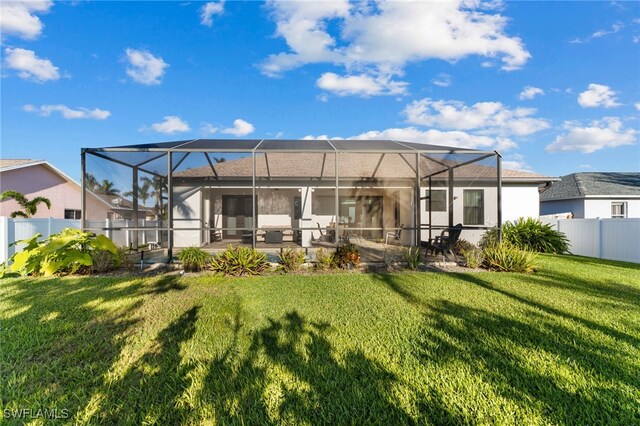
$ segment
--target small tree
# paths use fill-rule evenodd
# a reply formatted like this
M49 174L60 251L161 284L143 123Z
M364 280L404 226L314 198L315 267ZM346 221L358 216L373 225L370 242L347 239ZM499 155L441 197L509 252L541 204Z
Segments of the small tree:
M13 190L10 190L0 193L0 202L9 199L13 199L20 205L23 210L14 211L10 215L11 218L21 217L28 218L36 214L38 209L38 205L42 203L46 205L49 210L51 207L51 203L48 198L39 196L29 200L21 193Z

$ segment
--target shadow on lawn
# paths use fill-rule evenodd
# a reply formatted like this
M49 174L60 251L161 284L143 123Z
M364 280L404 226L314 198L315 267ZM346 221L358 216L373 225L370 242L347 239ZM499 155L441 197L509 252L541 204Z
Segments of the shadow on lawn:
M391 391L397 378L378 363L367 358L361 351L351 350L339 359L335 358L334 351L328 339L331 328L329 324L306 321L297 311L291 311L278 320L270 319L267 326L253 333L250 347L244 356L237 357L240 352L233 344L221 357L214 360L205 381L204 400L215 407L216 419L223 424L232 423L255 424L275 423L310 424L343 424L347 423L364 424L414 424L414 420L394 402ZM240 332L240 326L237 322L234 328L236 335Z
M524 407L528 406L552 423L588 424L597 423L632 424L638 421L637 395L640 388L640 377L633 373L636 367L627 360L633 360L633 355L629 349L638 344L638 339L613 328L568 313L495 286L481 278L481 274L454 274L460 279L489 291L505 296L530 308L524 320L509 317L498 312L475 308L444 300L424 301L409 290L394 275L381 275L377 278L408 302L425 311L425 325L418 340L422 362L446 368L460 362L469 366L471 372L490 384L505 398ZM598 332L631 345L626 347L599 340ZM526 352L537 352L546 357L541 364L531 364ZM590 336L562 325L567 320L589 330ZM577 376L584 376L598 385L585 387ZM532 419L520 418L512 421L525 423ZM424 406L426 417L432 407ZM573 381L567 379L567 370L571 370L570 377Z
M120 356L128 337L141 320L134 314L145 302L145 296L182 289L176 278L166 277L151 282L133 278L58 278L31 280L25 279L2 283L3 300L10 308L4 312L0 322L0 330L4 330L11 338L3 339L0 369L6 373L0 381L0 392L4 408L57 409L67 409L73 417L79 408L87 406L94 395L103 388L104 376Z

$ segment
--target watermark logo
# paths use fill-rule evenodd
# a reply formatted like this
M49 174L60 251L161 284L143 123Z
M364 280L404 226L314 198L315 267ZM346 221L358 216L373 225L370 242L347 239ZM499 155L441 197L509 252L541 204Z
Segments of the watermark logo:
M36 409L24 408L17 408L15 409L3 409L3 415L4 419L46 419L50 420L59 419L68 419L70 416L69 410L65 408L61 409L55 408L51 409L47 408Z

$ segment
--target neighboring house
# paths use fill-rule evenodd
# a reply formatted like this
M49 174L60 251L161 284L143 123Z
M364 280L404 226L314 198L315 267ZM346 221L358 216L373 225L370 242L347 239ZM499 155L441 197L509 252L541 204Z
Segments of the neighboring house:
M582 172L563 176L561 180L544 189L540 195L540 215L571 214L573 218L640 218L640 173L636 172L623 173L607 172Z
M51 202L51 209L47 209L46 205L40 203L35 218L81 219L81 188L79 183L45 160L20 159L0 159L0 193L9 190L15 190L25 195L29 199L38 196L47 197ZM132 215L131 202L118 196L109 196L87 192L87 219L101 221L107 219L130 219ZM8 217L12 212L21 208L13 199L0 202L0 216ZM153 217L153 213L146 209L140 208L149 217Z

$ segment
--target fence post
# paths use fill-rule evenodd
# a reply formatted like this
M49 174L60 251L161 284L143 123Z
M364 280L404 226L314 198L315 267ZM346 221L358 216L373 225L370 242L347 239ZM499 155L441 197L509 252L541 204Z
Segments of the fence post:
M142 222L142 226L143 230L141 234L142 238L142 243L144 246L147 242L146 241L146 221L147 220L143 219L140 221Z
M112 240L113 239L112 232L113 232L112 227L111 220L108 218L106 218L105 221L105 225L106 231L105 233L108 238Z
M129 224L129 220L127 219L125 219L125 244L127 248L129 248L131 243L130 236Z
M598 258L602 259L603 257L603 244L602 240L603 240L602 220L599 218L597 218L597 224L598 228L597 233L598 231Z
M7 217L0 217L0 262L4 262L11 256L9 247L10 241L10 228L13 225L11 220Z

